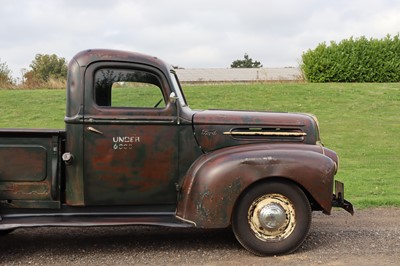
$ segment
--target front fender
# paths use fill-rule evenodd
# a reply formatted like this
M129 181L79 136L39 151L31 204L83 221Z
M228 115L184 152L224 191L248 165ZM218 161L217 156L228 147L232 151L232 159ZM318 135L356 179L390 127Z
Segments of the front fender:
M332 205L333 179L336 172L336 163L330 158L322 154L323 148L318 146L307 145L266 145L246 145L246 147L240 146L223 149L205 155L195 162L189 170L183 182L177 208L177 216L185 220L194 222L197 227L210 228L221 228L229 226L233 209L236 201L242 192L248 187L258 181L278 177L293 181L305 189L322 208L324 212L330 213Z

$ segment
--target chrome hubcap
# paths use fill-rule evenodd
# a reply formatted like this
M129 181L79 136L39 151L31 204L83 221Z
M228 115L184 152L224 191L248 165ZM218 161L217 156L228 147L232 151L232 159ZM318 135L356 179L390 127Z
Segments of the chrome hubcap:
M260 212L258 214L258 218L260 222L260 225L266 230L270 231L274 231L278 229L284 225L285 223L286 218L286 214L284 210L280 205L273 203L271 203L261 208Z
M293 231L296 225L295 207L287 197L279 194L267 194L256 199L251 205L248 212L248 222L251 229L257 238L263 241L278 241L287 238Z

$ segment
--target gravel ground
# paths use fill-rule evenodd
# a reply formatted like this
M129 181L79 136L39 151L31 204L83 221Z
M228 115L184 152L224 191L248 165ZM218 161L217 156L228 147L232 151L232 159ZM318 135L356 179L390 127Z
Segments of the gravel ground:
M122 265L133 264L140 265L144 264L153 265L183 265L187 264L196 265L290 265L399 265L400 257L400 208L377 208L357 211L354 217L343 211L334 211L330 217L319 213L314 213L312 225L309 235L299 250L292 254L278 257L257 257L244 250L238 243L230 230L208 230L180 229L153 227L116 227L94 228L49 228L19 229L8 235L0 238L0 265Z

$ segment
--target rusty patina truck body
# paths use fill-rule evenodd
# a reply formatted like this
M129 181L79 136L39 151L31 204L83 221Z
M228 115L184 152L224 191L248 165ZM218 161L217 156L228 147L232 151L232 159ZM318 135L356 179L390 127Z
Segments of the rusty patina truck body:
M199 111L191 110L187 104L174 70L158 58L135 53L107 50L89 50L78 53L70 62L67 86L67 104L64 130L28 130L6 129L0 130L0 235L21 227L60 226L152 225L181 227L222 228L231 226L239 242L256 255L288 254L298 248L306 237L310 226L312 210L330 214L332 206L342 207L353 214L352 205L343 199L343 184L336 182L336 191L334 195L334 179L339 163L337 154L321 145L317 119L310 115L285 113L217 110Z

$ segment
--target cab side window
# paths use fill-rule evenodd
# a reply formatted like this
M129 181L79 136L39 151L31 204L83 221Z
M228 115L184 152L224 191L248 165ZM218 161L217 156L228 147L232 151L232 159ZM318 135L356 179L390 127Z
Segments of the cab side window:
M113 107L151 108L165 108L165 102L161 88L161 82L157 76L148 72L137 70L111 69L100 69L95 72L94 85L94 93L95 101L98 106Z

